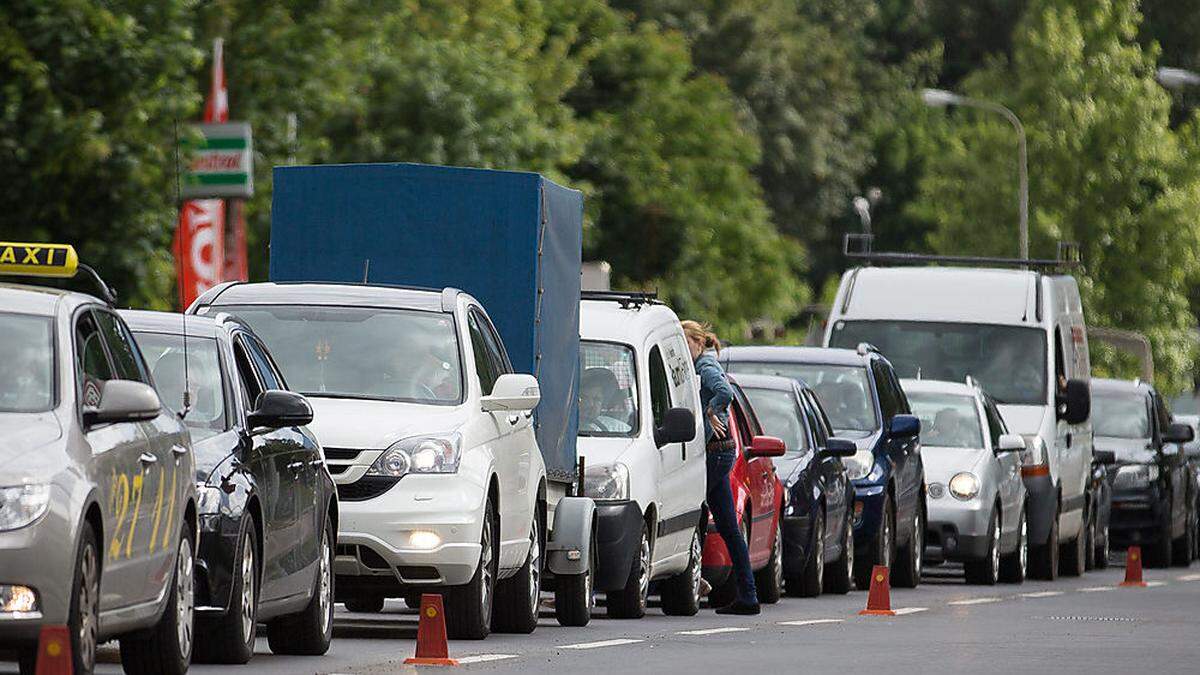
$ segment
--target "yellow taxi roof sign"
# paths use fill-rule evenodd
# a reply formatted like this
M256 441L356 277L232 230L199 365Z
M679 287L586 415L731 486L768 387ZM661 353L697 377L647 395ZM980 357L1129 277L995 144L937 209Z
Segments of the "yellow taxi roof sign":
M13 275L64 278L73 277L76 273L79 263L77 254L72 245L0 242L0 275Z

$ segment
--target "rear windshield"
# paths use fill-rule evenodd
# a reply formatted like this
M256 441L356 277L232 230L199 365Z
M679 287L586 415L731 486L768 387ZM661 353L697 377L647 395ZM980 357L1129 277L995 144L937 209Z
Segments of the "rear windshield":
M967 395L949 394L909 391L907 395L913 413L920 419L921 425L920 439L922 446L977 449L984 448L983 433L975 398Z
M1092 399L1091 417L1094 435L1120 438L1141 439L1150 438L1149 409L1146 398L1139 394L1130 395L1095 393Z
M52 408L54 401L54 346L51 320L47 317L0 312L0 412L43 412Z
M853 431L870 432L878 429L879 425L865 367L785 362L767 362L736 361L729 363L728 370L732 373L777 375L803 381L813 389L825 410L832 426L837 431Z

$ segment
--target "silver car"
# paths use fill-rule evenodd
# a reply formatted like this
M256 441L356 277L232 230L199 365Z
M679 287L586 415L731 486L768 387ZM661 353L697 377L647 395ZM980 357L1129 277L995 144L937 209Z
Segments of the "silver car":
M0 649L17 649L23 672L33 672L40 631L46 625L68 626L75 673L92 673L99 642L119 638L126 672L179 674L187 670L192 648L192 575L196 522L194 468L189 436L179 419L160 404L142 357L125 324L109 306L88 295L31 286L0 284L0 469Z
M962 562L968 583L992 585L999 581L1021 583L1026 575L1028 552L1025 487L1022 476L1020 451L1025 447L1022 437L1009 433L993 399L970 378L965 383L919 380L901 380L914 414L919 417L927 486L927 514L926 560Z

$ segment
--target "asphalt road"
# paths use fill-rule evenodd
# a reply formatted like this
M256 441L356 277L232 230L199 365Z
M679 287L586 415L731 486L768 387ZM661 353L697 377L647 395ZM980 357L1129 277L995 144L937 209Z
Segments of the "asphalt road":
M1114 568L1075 579L986 587L965 585L957 569L933 569L917 590L892 589L892 608L906 613L896 617L858 616L866 600L866 592L812 599L785 598L756 617L719 617L705 609L695 618L664 617L656 607L641 621L607 619L600 608L588 628L561 629L548 613L533 636L495 635L483 642L451 642L451 655L463 661L462 670L497 672L547 672L596 673L630 672L757 673L793 672L912 673L1200 673L1200 566L1145 571L1149 588L1117 588L1124 572L1117 559ZM416 671L402 663L414 650L417 615L401 602L390 602L381 615L338 613L334 644L326 657L275 657L260 638L255 659L246 667L193 666L192 673L351 673L364 675ZM100 673L120 673L115 644L102 650ZM14 664L0 662L0 672L14 672Z

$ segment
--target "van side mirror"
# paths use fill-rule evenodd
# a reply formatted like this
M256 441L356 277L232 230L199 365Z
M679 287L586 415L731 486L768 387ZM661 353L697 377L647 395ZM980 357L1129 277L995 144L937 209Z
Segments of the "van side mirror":
M850 457L855 455L857 451L857 445L852 441L839 438L829 438L826 443L825 447L820 450L819 455L823 457Z
M752 440L747 453L750 457L778 457L783 456L786 452L786 447L784 442L779 438L768 436L756 436Z
M888 435L894 438L905 439L917 437L920 432L920 420L916 416L907 414L897 414L892 417L887 426Z
M1180 444L1187 443L1194 440L1194 431L1190 426L1184 423L1175 422L1170 424L1166 429L1162 435L1163 442L1167 443Z
M1020 435L1014 434L1004 434L999 437L998 442L993 452L998 455L1006 452L1021 451L1025 450L1025 441Z
M1056 410L1057 418L1065 421L1069 424L1080 424L1086 421L1090 415L1090 388L1087 382L1079 379L1071 379L1066 381L1066 386L1056 397Z
M680 443L693 441L696 435L696 421L694 413L686 408L677 407L669 409L664 413L662 425L654 428L654 440L658 448L674 443Z
M109 380L103 384L99 402L96 406L85 406L82 412L83 422L85 426L109 423L120 423L152 420L158 416L163 405L156 391L148 384L130 380Z
M1106 466L1116 464L1116 457L1114 452L1109 450L1093 450L1093 462L1101 464Z
M256 409L248 415L247 421L251 429L276 429L293 426L302 426L311 423L313 418L313 410L307 399L298 393L282 390L267 390L259 396Z

